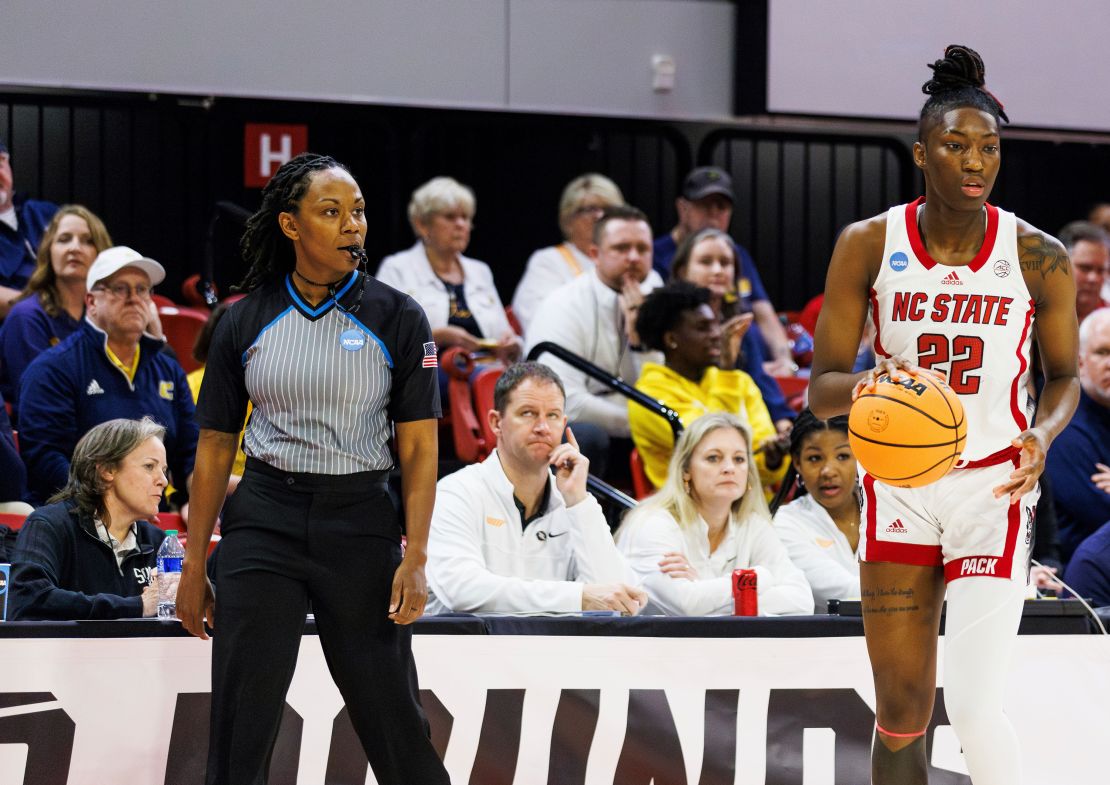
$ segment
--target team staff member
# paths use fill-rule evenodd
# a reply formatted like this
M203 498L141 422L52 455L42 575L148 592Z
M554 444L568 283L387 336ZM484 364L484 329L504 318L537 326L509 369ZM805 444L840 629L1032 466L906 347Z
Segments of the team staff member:
M429 549L429 581L435 593L430 605L440 612L532 613L610 610L636 615L646 603L646 594L628 583L632 577L614 543L602 509L587 491L588 460L580 453L572 432L566 425L564 388L557 374L546 366L532 361L511 365L499 378L494 391L494 408L486 413L497 440L497 447L483 462L466 467L439 481ZM559 444L565 431L568 443Z
M332 158L305 153L282 165L264 189L262 207L249 221L240 246L250 268L243 286L251 293L232 308L218 326L209 351L198 416L201 428L187 552L176 608L186 630L205 639L203 616L215 630L207 785L262 785L294 668L310 599L326 659L377 779L383 785L450 782L429 740L427 723L419 704L409 624L421 615L428 595L423 568L436 479L438 402L434 345L425 315L415 301L366 275L357 266L366 234L365 203L354 177ZM248 401L255 406L245 433L246 472L223 514L215 581L220 590L217 621L212 590L204 571L207 545L222 503ZM402 559L399 521L385 489L386 475L393 463L388 441L395 426L409 545Z
M936 646L943 598L947 595L944 671L945 705L975 785L1015 785L1021 781L1019 741L1003 711L1008 661L1023 607L1037 485L1049 447L1071 417L1078 398L1075 287L1067 254L1059 241L986 202L999 171L1001 104L984 87L984 65L978 54L963 46L949 46L922 90L930 96L922 108L913 159L924 175L925 197L847 227L838 239L828 271L824 305L818 321L810 396L811 410L820 419L848 412L852 399L884 372L897 379L935 368L944 373L965 408L968 433L960 467L932 485L911 489L894 488L863 475L864 510L860 553L863 620L876 688L876 731L872 755L872 781L877 785L922 785L928 781L925 734L932 713L936 682ZM879 366L867 373L852 373L866 315L872 315ZM1046 382L1034 413L1027 392L1032 337L1037 337Z

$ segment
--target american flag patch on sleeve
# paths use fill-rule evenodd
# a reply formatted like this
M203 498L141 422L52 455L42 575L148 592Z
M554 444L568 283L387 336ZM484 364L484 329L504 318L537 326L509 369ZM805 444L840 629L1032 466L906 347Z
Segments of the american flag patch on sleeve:
M423 344L423 348L424 354L422 362L422 367L427 368L434 368L438 366L437 350L434 342L428 342Z

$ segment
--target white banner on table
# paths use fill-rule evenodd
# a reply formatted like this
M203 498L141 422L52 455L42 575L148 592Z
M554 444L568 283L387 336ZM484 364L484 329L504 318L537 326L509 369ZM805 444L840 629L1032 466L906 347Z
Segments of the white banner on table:
M824 785L865 782L874 697L863 638L729 639L416 635L414 645L433 733L454 783L552 784L683 783L706 785ZM0 640L0 782L36 785L171 785L202 782L211 644L187 638L65 639ZM1093 636L1021 636L1018 641L1007 710L1022 741L1027 782L1043 785L1103 785L1106 774L1101 762L1110 717L1110 640ZM288 700L287 719L271 775L271 784L376 783L351 733L316 637L306 635ZM930 735L932 785L970 785L957 742L939 704Z

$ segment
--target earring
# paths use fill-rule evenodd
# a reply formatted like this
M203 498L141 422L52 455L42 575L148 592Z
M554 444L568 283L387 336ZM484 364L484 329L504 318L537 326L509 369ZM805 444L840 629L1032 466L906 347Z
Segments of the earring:
M671 341L669 344L669 348L674 349L678 346L677 342Z
M804 479L799 475L797 478L797 482L799 487L801 488L805 488L805 486Z
M683 483L685 492L688 496L691 492L691 488L689 478L684 478Z

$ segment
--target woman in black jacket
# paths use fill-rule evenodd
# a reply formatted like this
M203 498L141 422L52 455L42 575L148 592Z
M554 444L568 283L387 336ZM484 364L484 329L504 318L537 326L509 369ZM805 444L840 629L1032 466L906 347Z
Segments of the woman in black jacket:
M18 538L12 560L11 588L12 618L19 620L56 620L101 619L154 616L157 608L156 556L166 533L148 521L156 515L167 480L166 452L162 442L164 429L148 417L141 420L113 419L94 427L78 442L72 458L67 485L26 519Z

